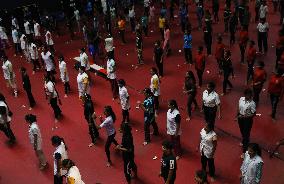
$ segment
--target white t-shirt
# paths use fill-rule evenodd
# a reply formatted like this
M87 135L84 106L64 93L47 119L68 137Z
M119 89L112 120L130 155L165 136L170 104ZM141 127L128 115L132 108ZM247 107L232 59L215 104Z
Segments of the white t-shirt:
M80 60L81 66L85 67L85 70L89 70L90 68L90 64L88 59L88 55L84 52L85 53L80 53Z
M37 37L41 36L40 31L40 25L37 23L35 23L34 26L34 33L36 37Z
M215 106L220 104L220 99L218 94L214 91L210 93L209 94L207 90L206 89L203 93L202 97L203 103L204 106L209 107L215 107Z
M113 51L113 47L114 49L113 44L113 39L111 36L110 38L106 38L105 41L105 48L106 52L108 52Z
M154 95L155 96L159 96L160 94L160 83L159 78L157 74L156 74L152 76L151 79L150 88L152 92Z
M85 86L84 81L85 80L87 79L88 81L88 76L85 72L83 73L79 73L77 76L77 82L78 86L79 96L80 97L84 95L83 92L84 94L84 84ZM89 94L90 90L89 84L87 84L87 89L86 93Z
M82 181L81 176L81 175L78 168L76 166L72 166L69 170L66 176L67 176L66 178L68 181L68 178L72 178L75 179L75 184L86 184Z
M7 40L8 38L6 33L4 27L0 26L0 38L4 40Z
M49 45L54 45L54 44L51 33L49 32L51 31L47 31L45 35L46 40L46 44Z
M24 23L25 34L26 32L27 35L31 33L29 25L31 24L27 21Z
M116 79L116 74L115 69L116 71L116 65L114 60L112 59L108 59L107 62L107 78L112 79Z
M211 131L207 134L204 128L203 128L200 133L201 137L200 148L201 155L203 150L204 156L206 156L208 158L212 158L214 157L213 152L213 141L217 141L217 136L215 132L213 131Z
M30 52L31 59L36 60L34 59L39 59L39 55L36 45L33 43L32 42L29 50Z
M122 86L124 87L119 87L119 94L121 106L123 110L128 110L130 107L129 101L128 99L129 95L127 90L126 87Z
M268 9L267 5L261 5L259 11L259 17L261 18L265 18L268 12Z
M60 62L59 63L60 77L63 83L64 82L68 82L69 80L69 75L68 77L66 62L64 61L62 61Z
M2 68L3 70L4 77L6 80L10 80L12 79L11 76L14 78L15 77L14 74L12 66L12 64L9 60L5 60L7 61L3 62Z
M66 148L64 143L62 141L61 144L57 147L56 148L53 155L54 161L54 175L58 174L57 173L57 166L55 156L58 152L61 156L61 159L59 160L63 161L64 159L68 159L68 156ZM64 176L67 172L65 169L64 171L61 167L60 174L62 176Z
M178 110L176 109L173 110L173 112L170 108L167 112L167 134L170 135L176 135L177 123L175 120L175 119L178 114L180 114ZM181 127L180 125L177 135L181 135L182 131L181 132Z
M56 98L58 96L56 91L55 88L54 83L52 81L48 81L47 84L45 81L45 90L47 95L50 96L52 97L50 98Z
M45 66L47 71L51 71L55 69L54 63L53 62L50 56L51 56L51 54L49 51L45 53L43 52L42 51L41 56L45 64Z
M15 29L12 30L12 35L13 43L20 43L19 34L17 30Z
M5 102L1 101L0 102L0 106L4 106L6 108L7 118L7 122L10 122L11 121L11 117L8 115L9 111L8 107Z
M149 7L150 3L150 0L144 0L144 7Z
M19 29L19 26L16 18L13 18L11 21L12 26L13 26L17 29Z
M115 129L113 123L114 123L112 117L110 116L108 116L100 126L102 128L104 127L108 136L110 136L114 134L115 134Z
M74 12L74 14L76 21L79 21L80 19L79 9L78 11L77 8Z
M269 28L269 25L266 21L264 24L260 23L257 25L257 28L259 32L267 32Z
M26 50L26 44L25 37L27 37L23 34L22 33L20 40L21 49L24 50Z
M33 146L34 144L34 135L37 135L37 148L35 149L40 150L42 150L42 140L40 130L36 122L34 122L30 125L29 130L29 134L30 142Z
M249 101L245 100L245 97L241 97L239 100L239 113L242 115L248 116L253 115L256 111L256 105L254 101L253 100Z
M135 17L135 13L134 8L129 10L129 16L128 14L129 18L134 18Z

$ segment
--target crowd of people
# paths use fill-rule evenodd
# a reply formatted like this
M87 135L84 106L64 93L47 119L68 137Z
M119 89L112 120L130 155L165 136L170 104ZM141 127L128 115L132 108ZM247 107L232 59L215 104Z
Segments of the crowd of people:
M66 21L71 40L75 38L74 29L76 29L87 48L79 48L79 60L73 68L78 70L77 78L78 94L84 108L84 117L88 124L91 141L89 147L95 146L100 135L100 129L105 129L107 136L105 143L105 150L108 168L112 165L110 154L110 148L113 143L117 150L121 151L124 164L125 178L128 184L137 177L138 168L134 159L134 143L132 133L130 113L130 98L126 79L118 79L114 42L114 29L118 30L122 46L129 42L125 34L128 22L131 31L135 36L135 41L137 56L137 63L134 68L142 67L144 63L143 50L143 39L148 36L148 28L156 23L160 33L160 38L154 43L153 54L153 60L156 66L151 68L150 86L141 91L145 96L144 102L138 101L136 108L144 112L144 147L151 143L150 126L154 131L153 136L158 136L161 131L156 122L160 107L161 81L164 76L164 59L171 56L171 30L176 28L172 22L176 18L173 11L177 11L183 36L183 45L184 61L186 65L194 66L198 80L198 84L193 71L186 71L183 90L187 97L187 118L181 117L177 101L173 99L168 100L168 110L166 114L168 140L163 141L160 176L164 179L165 184L175 184L178 161L182 156L180 137L182 133L182 120L191 121L193 117L192 112L192 102L195 110L200 110L204 115L205 126L200 132L200 147L201 170L195 172L195 183L204 184L208 183L206 169L208 164L210 181L214 183L215 175L214 155L217 148L218 137L215 131L215 120L222 117L222 102L219 96L229 95L233 87L230 77L234 78L234 70L231 57L231 46L236 44L236 33L239 33L240 65L247 65L246 74L246 88L238 104L238 110L235 117L240 129L243 162L240 168L240 179L242 184L260 183L262 174L263 163L260 145L250 142L250 134L260 99L259 95L268 77L265 65L261 58L268 53L269 15L270 5L264 0L234 0L232 5L231 0L226 0L224 11L220 12L223 1L213 0L211 5L205 0L196 0L192 3L184 0L157 1L143 0L142 5L133 0L116 1L98 0L86 3L86 9L79 9L74 7L73 16ZM11 16L11 27L0 26L0 45L3 74L8 88L14 96L18 97L18 90L13 63L13 58L9 58L6 53L11 45L8 35L11 35L14 55L22 57L32 65L33 74L44 69L44 87L46 97L54 113L54 122L53 131L62 117L60 94L56 87L58 83L56 79L56 66L58 66L59 77L64 86L64 98L68 97L70 90L68 70L64 57L64 52L60 53L56 48L54 37L57 32L43 25L36 17L23 17L24 24L19 26L18 17ZM96 114L91 94L92 81L90 59L96 64L106 68L106 77L110 84L113 101L117 100L121 106L122 120L119 130L122 134L122 140L120 145L116 139L116 130L114 124L117 120L116 115L111 106L104 106L104 117ZM274 72L268 80L268 91L271 103L271 117L273 121L277 120L276 115L278 102L282 99L284 92L284 1L273 0L273 10L280 13L280 27L275 48L276 52ZM56 135L51 138L51 143L55 149L53 156L54 160L54 184L62 184L65 176L68 184L83 184L80 172L76 165L68 156L68 148L62 137ZM46 156L43 151L42 139L40 129L37 123L37 114L27 114L24 118L29 126L29 138L39 162L39 168L43 171L47 166ZM216 86L215 82L209 82L202 94L202 105L198 105L196 97L199 88L204 86L203 77L208 57L215 57L217 75L223 78L222 91L220 95L215 91ZM10 144L16 144L16 138L10 126L13 114L7 103L3 94L0 94L0 128L9 139ZM23 88L29 101L29 111L36 105L36 101L33 95L29 75L26 68L22 65L21 70ZM203 31L203 44L197 46L192 44L193 39L191 32L195 26L198 30ZM213 36L214 24L220 22L222 13L224 20L224 31L215 38ZM188 10L196 8L196 14L199 25L193 25ZM250 29L258 29L257 41L250 38L248 33ZM224 44L222 34L230 34L230 46ZM252 19L258 24L253 28L250 23ZM250 7L255 9L254 18L250 11ZM140 5L144 7L143 12L137 10ZM215 49L210 48L217 39ZM154 16L159 9L159 17ZM197 54L193 54L193 50L197 50ZM11 34L6 34L9 29ZM102 62L105 57L107 62Z

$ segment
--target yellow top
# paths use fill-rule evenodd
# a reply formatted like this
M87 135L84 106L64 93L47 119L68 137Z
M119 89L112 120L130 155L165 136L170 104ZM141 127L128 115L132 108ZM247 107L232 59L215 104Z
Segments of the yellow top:
M159 28L164 28L165 26L166 19L162 17L159 17Z

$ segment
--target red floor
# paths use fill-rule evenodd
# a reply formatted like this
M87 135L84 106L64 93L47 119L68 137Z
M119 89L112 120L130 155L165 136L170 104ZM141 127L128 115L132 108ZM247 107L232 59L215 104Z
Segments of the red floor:
M69 157L76 162L86 184L100 183L105 184L118 184L125 183L121 156L112 149L111 154L114 166L108 169L105 164L104 142L106 138L105 131L101 131L102 140L93 148L87 148L90 141L86 122L83 117L83 110L78 99L76 79L77 72L72 68L73 64L72 58L78 55L78 48L82 47L81 41L75 41L70 44L65 44L67 37L56 39L56 49L64 54L68 64L72 93L68 98L62 98L64 119L59 124L59 129L52 131L53 117L51 109L48 105L43 90L43 72L31 75L31 66L21 58L12 56L12 51L7 52L14 65L14 69L17 73L17 79L20 90L19 98L15 98L10 95L2 77L0 85L1 91L6 96L8 104L14 113L12 126L18 141L14 147L10 147L5 144L6 139L1 132L0 137L1 157L0 178L0 184L18 184L23 183L44 184L53 183L53 163L52 156L54 148L51 146L50 139L52 135L59 135L64 137L69 149ZM177 51L182 48L182 36L179 27L175 23L172 27L171 46L174 54L165 60L165 76L162 80L161 88L162 110L157 120L162 136L152 138L152 143L146 147L142 146L143 138L143 113L135 108L137 100L143 100L143 96L134 90L130 89L132 109L130 113L132 121L136 155L135 159L138 166L139 180L132 182L150 184L163 183L162 179L158 177L162 152L161 143L166 137L165 127L166 121L165 113L167 109L167 99L176 99L180 107L183 119L182 124L183 134L181 139L184 152L182 159L178 161L177 184L194 184L194 172L201 167L199 153L195 151L199 141L199 133L204 124L202 114L194 111L192 121L185 122L186 114L185 107L186 97L182 92L184 76L186 71L195 68L184 65L183 53ZM150 77L149 68L155 65L152 61L152 50L154 41L160 37L155 24L149 38L144 38L144 53L145 65L135 70L131 65L136 63L137 59L136 55L134 35L128 31L126 38L128 43L123 47L116 41L116 55L118 67L118 77L126 80L127 84L139 90L149 85ZM215 161L217 178L215 183L226 184L239 183L239 170L241 162L240 156L241 152L238 140L217 130L219 138ZM277 116L279 120L274 124L269 117L270 109L270 103L265 90L261 95L261 101L258 110L261 116L255 118L254 125L252 130L251 141L259 143L266 149L271 149L277 140L283 138L284 132L283 126L284 118L283 102L279 103ZM231 93L221 98L222 106L222 120L217 120L217 127L234 136L240 137L239 129L234 119L238 100L246 86L244 85L245 79L246 67L239 64L239 50L237 44L232 49L234 66L236 77L232 82L234 87ZM51 167L46 172L40 172L37 167L37 161L28 139L28 126L24 120L25 113L33 113L37 115L43 138L43 148ZM91 93L95 104L95 109L98 114L102 113L103 106L111 105L118 116L117 128L121 119L120 106L111 100L111 95L109 83L100 77L93 75L95 83ZM284 184L284 162L278 159L269 159L267 153L263 152L264 163L263 184ZM26 66L30 75L34 95L38 105L30 112L27 107L27 99L21 86L19 70L20 66ZM271 28L269 38L269 52L267 56L261 58L266 64L269 76L274 65L275 51L272 47L277 37L278 25L278 16L270 13L269 17ZM221 92L222 78L218 78L216 70L217 65L213 57L208 57L206 69L211 73L204 76L205 83L211 80L215 81L217 85L217 91ZM201 31L193 30L193 38L194 54L196 49L203 42ZM256 26L253 22L250 26L250 38L256 39ZM223 24L214 24L214 36L223 30ZM197 25L195 13L193 8L190 15L193 26ZM63 97L63 85L59 81L56 86ZM204 88L198 90L198 101L201 102L200 95ZM228 44L228 36L224 36L224 41ZM158 160L153 160L153 156L157 156ZM118 135L117 140L122 136Z

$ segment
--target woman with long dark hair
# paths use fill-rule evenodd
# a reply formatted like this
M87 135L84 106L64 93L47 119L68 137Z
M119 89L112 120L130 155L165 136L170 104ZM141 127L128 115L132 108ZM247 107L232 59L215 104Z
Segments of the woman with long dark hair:
M223 96L226 94L227 86L228 84L230 88L229 88L230 90L233 86L231 82L229 80L230 75L232 75L232 78L234 78L234 74L231 58L231 52L230 50L226 50L224 54L224 56L221 61L222 68L223 72L224 79L223 80L223 93L220 95Z
M29 77L27 73L26 68L22 67L21 66L22 81L24 90L26 91L28 98L29 102L29 106L30 106L29 110L32 110L33 106L34 107L36 103L33 96L31 89L31 85Z
M82 181L80 172L79 170L73 161L69 159L64 159L62 162L62 168L67 171L66 177L67 183L68 184L86 184Z
M128 183L129 184L131 183L131 179L132 173L130 172L133 172L133 176L134 178L137 177L137 167L134 161L134 150L133 137L131 132L132 128L130 127L128 123L122 123L120 127L120 131L123 135L122 136L122 140L121 145L118 145L117 148L118 149L122 151L122 153L124 164L124 171L125 177Z
M69 158L68 157L67 150L68 150L67 146L65 144L64 139L58 136L52 136L51 141L52 144L55 148L54 155L53 153L54 161L54 184L63 184L63 177L66 173L66 170L63 170L62 167L62 161Z
M129 121L129 113L130 107L129 96L126 86L125 88L126 84L124 79L120 79L118 82L119 90L120 104L121 104L123 120L122 119L122 123L128 123Z
M62 55L60 56L59 57L59 63L60 77L63 83L64 83L64 87L65 95L64 97L68 97L67 96L70 91L69 77L68 74L66 63L64 60L64 56Z
M192 71L188 71L186 74L185 78L184 87L183 86L184 93L188 95L187 105L187 109L188 117L187 116L186 121L190 121L191 117L191 112L192 108L191 107L193 102L196 110L198 107L198 105L196 99L195 99L197 91L196 90L196 80Z
M104 114L106 118L103 120L102 116L99 117L101 124L98 126L97 124L96 127L99 130L104 127L106 130L107 136L108 136L107 140L105 144L105 151L107 158L107 167L110 167L112 163L110 157L110 151L109 149L112 143L116 145L117 146L118 144L116 140L115 139L116 131L114 125L115 120L116 122L116 116L114 112L113 111L111 106L105 106L104 109ZM95 113L92 115L93 119L96 119L96 115Z

